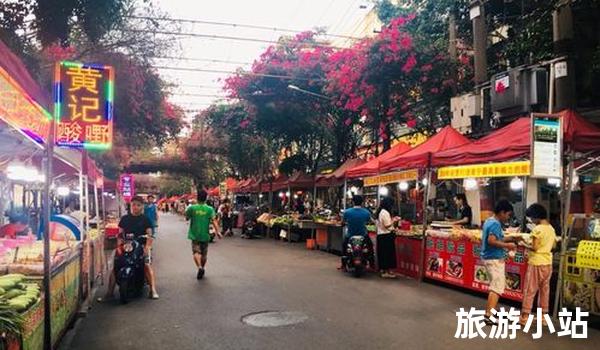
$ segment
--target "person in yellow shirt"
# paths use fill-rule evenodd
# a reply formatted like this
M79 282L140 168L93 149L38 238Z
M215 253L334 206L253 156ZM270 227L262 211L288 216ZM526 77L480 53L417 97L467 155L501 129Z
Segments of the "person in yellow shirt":
M556 239L556 234L554 228L549 224L547 210L540 204L535 203L528 207L526 211L526 216L536 225L531 234L532 240L532 245L528 260L528 267L525 279L523 294L523 300L521 312L521 323L524 324L531 314L533 302L536 294L538 294L538 305L544 314L548 314L549 306L550 280L552 273L552 250L554 247Z

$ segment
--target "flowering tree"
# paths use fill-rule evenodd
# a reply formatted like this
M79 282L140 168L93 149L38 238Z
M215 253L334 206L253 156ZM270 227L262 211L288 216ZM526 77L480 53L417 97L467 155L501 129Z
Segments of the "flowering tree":
M320 95L324 92L326 72L329 67L329 58L334 52L333 48L317 40L317 32L303 32L292 38L286 37L280 39L279 43L270 47L254 62L251 72L240 72L226 80L225 88L232 97L245 101L248 105L246 116L239 122L242 128L254 125L257 133L270 143L268 147L273 150L284 149L286 157L293 157L295 170L314 172L319 163L333 155L339 157L341 153L339 143L349 144L352 138L348 136L352 126L343 124L339 115L348 112L339 110L324 96ZM347 133L340 133L341 129Z
M384 145L384 150L389 149L396 127L403 126L422 131L433 131L437 127L449 123L449 100L458 83L451 74L455 64L445 53L441 53L432 45L422 41L417 41L406 29L406 25L414 19L414 15L394 18L376 37L359 41L353 47L334 53L331 57L331 66L328 71L326 91L334 97L336 106L355 112L354 117L347 120L347 124L360 123L372 130L375 142L381 140Z

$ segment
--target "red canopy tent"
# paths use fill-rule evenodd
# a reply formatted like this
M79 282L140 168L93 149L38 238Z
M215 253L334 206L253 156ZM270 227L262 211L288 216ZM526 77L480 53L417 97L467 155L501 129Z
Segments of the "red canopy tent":
M436 134L428 139L423 143L404 153L379 162L381 171L389 171L397 169L409 169L422 168L430 166L431 156L438 152L469 144L471 141L450 126L446 126Z
M434 154L431 161L434 166L443 166L506 161L529 157L531 148L531 121L529 117L521 118L506 126L480 139L468 144ZM572 110L566 110L560 113L563 118L564 138L564 143L577 152L586 152L600 150L600 128L589 122Z
M215 186L217 187L212 188L207 191L208 195L211 196L215 197L220 195L220 193L219 186Z
M287 183L290 188L302 189L305 188L312 188L314 185L314 179L312 176L308 175L303 172L297 171L290 177L289 178Z
M317 187L331 187L338 186L342 185L346 176L348 171L351 169L359 166L365 164L365 160L361 158L353 158L347 160L339 167L334 171L328 174L318 176L317 181Z
M282 189L286 189L287 188L288 178L287 176L283 174L279 174L273 181L272 186L273 191L277 191Z
M388 160L404 153L412 149L409 145L403 142L400 142L389 150L377 157L372 159L365 163L361 165L354 167L347 171L346 176L349 178L354 178L359 177L376 175L380 172L380 168L381 162Z

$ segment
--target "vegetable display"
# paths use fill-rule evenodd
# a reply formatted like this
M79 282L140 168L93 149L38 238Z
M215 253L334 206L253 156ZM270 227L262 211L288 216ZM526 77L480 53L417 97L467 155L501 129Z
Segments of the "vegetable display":
M10 274L6 275L0 276L0 286L2 286L0 292L0 303L1 303L18 312L22 312L25 311L39 300L40 296L40 287L37 283L31 282L25 282L25 276L21 274Z

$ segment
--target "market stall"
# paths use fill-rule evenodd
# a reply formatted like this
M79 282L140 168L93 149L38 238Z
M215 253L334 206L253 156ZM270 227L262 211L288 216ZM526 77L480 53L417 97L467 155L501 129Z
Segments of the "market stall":
M538 178L532 178L535 166L532 160L532 118L521 118L481 139L468 144L434 154L432 158L432 164L437 167L437 180L461 181L473 207L473 216L479 224L492 214L491 210L495 201L501 198L507 198L512 201L515 209L515 220L512 224L517 232L524 228L524 211L528 204L539 202L550 208L552 222L552 208L556 208L557 216L564 215L570 210L560 208L564 203L553 204L551 198L560 202L559 196L551 197L548 193L554 182L552 178L545 182ZM479 242L482 233L479 229L469 232L461 231L456 228L450 228L443 233L439 230L429 230L426 248L425 273L427 277L467 288L484 292L487 290L487 278L483 264L479 258ZM560 113L560 120L564 134L561 134L565 149L571 152L588 152L600 149L600 130L570 111ZM508 287L504 297L518 301L522 300L522 282L526 274L527 250L520 247L514 256L508 260L506 274ZM546 167L553 159L544 160ZM563 188L571 188L567 184ZM471 239L465 240L465 235Z
M25 328L23 333L9 338L17 341L17 346L26 349L39 349L43 348L44 298L52 299L51 322L52 341L55 345L67 328L75 314L80 302L81 244L78 240L85 234L84 224L72 215L58 214L65 211L65 196L72 194L68 186L81 182L81 152L72 150L59 150L54 154L55 166L50 177L46 178L42 171L43 145L48 138L51 116L44 107L50 106L50 99L31 77L22 62L0 41L0 221L2 234L0 238L0 298L4 300L25 318ZM42 188L45 182L52 182L52 215L50 219L50 244L51 264L50 295L40 294L43 277L43 245L39 238L43 225L41 204ZM4 221L5 214L9 219L9 224ZM83 192L81 185L78 191Z

